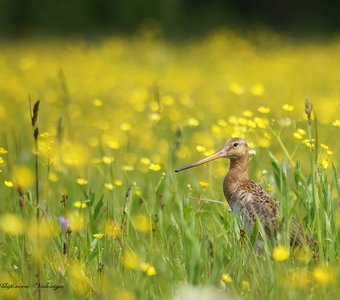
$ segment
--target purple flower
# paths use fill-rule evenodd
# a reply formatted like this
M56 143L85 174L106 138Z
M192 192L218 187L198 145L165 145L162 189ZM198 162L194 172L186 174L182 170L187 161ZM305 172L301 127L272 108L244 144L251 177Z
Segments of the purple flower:
M66 230L68 226L69 222L64 216L61 216L59 219L60 225L63 230Z

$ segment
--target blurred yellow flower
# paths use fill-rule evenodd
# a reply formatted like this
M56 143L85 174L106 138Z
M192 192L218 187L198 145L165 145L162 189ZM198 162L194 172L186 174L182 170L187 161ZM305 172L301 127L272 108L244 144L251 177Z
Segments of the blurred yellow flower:
M149 166L149 169L154 171L158 171L161 170L161 166L158 164L151 163Z
M150 121L156 122L160 121L161 117L159 113L154 112L154 113L149 114L149 115L148 117Z
M148 263L142 263L140 269L141 267L141 269L146 275L152 277L150 276L155 276L157 273L156 269L155 268L155 267Z
M31 169L25 166L15 166L13 170L13 176L15 184L20 187L24 189L29 187L33 184L35 177L34 173L31 170Z
M241 95L244 94L245 90L245 88L239 84L235 82L234 82L229 85L229 90L235 94L237 95Z
M324 285L329 285L335 283L335 272L330 267L324 266L318 266L314 268L312 273L313 275L313 277L319 284Z
M307 269L303 268L293 268L295 269L290 269L284 279L283 284L288 287L291 288L305 288L311 281L311 277Z
M195 118L191 117L193 118L189 118L187 122L187 125L190 127L197 127L199 125L199 121Z
M79 178L76 180L77 184L78 184L82 186L87 185L88 181L86 179L82 178Z
M121 180L117 179L115 180L114 181L114 185L118 187L121 186L122 186L123 182Z
M104 237L104 233L95 233L97 234L93 234L93 237L97 239L102 239L100 238Z
M257 109L258 111L259 112L263 114L267 114L272 110L268 107L262 106Z
M253 113L251 111L247 110L245 111L241 114L244 114L242 115L248 118L252 117L253 115Z
M332 124L333 126L338 127L340 128L340 120L336 119L338 120L335 120Z
M251 290L251 289L249 281L247 281L243 280L241 283L241 288L243 292L250 292Z
M3 165L4 164L4 160L1 156L0 158L0 165Z
M14 187L14 183L11 181L9 181L5 180L4 183L5 186L10 188L13 187Z
M320 164L320 165L323 170L327 170L327 169L329 165L328 160L324 158L322 158Z
M141 156L140 161L142 164L147 166L150 165L151 162L149 158L146 157L142 157Z
M328 150L329 148L326 144L322 144L321 142L320 147L324 150Z
M126 131L126 132L131 130L132 128L131 124L127 122L123 122L122 124L121 122L120 128L122 131Z
M73 232L74 231L79 231L83 230L85 225L85 221L83 215L78 212L80 211L72 211L74 212L70 212L68 216L69 224L69 225Z
M86 208L87 206L88 205L84 202L80 201L75 201L77 202L74 202L73 206L76 208Z
M93 100L93 104L95 107L99 107L103 106L103 101L100 99L97 98Z
M4 147L0 147L0 154L7 154L8 152Z
M292 112L294 110L294 106L292 105L286 104L285 103L282 107L283 110L288 112Z
M274 248L272 255L273 259L277 261L283 261L288 259L290 255L290 253L289 249L281 245L278 245L278 246Z
M116 300L134 300L136 299L133 293L132 293L128 291L121 290L119 291L118 291L113 299Z
M200 185L202 189L205 189L209 187L209 183L204 181L199 181L199 185Z
M23 233L25 228L22 218L14 214L8 213L4 213L6 214L1 215L0 222L0 227L2 231L8 234L13 235L19 235Z
M105 226L105 234L114 238L117 238L121 236L121 230L120 226L113 221L114 220L109 220L107 224Z
M222 119L219 119L217 122L218 125L222 127L226 127L228 125L226 121Z
M48 176L48 179L52 182L57 182L58 180L59 179L57 174L53 172L50 172Z
M145 233L152 231L153 226L152 221L150 216L147 216L142 214L138 214L132 218L132 221L134 228L140 232Z
M234 281L233 280L230 274L226 273L223 273L221 277L221 280L226 283L230 283Z
M201 145L196 145L196 147L195 147L198 152L202 153L206 151L206 147L205 147Z
M300 128L299 127L296 131L301 135L303 136L306 135L306 131L304 129Z
M122 256L122 264L129 269L135 270L139 269L139 268L141 264L141 260L140 258L134 251L130 250L126 250Z
M113 190L114 187L113 184L109 183L105 183L104 186L105 188L109 190Z
M330 156L334 154L334 152L330 150L327 150L326 153Z
M111 155L110 157L108 156L103 156L102 159L103 163L109 165L114 161L114 159Z
M264 85L260 83L256 83L258 84L253 85L250 90L250 92L254 95L259 96L263 94L265 90Z
M134 166L130 165L123 165L122 170L123 168L123 171L129 172L134 170Z
M49 132L44 132L39 135L44 139L48 139L50 136Z
M299 139L299 140L303 138L303 137L299 132L295 131L293 134L293 136L295 139Z

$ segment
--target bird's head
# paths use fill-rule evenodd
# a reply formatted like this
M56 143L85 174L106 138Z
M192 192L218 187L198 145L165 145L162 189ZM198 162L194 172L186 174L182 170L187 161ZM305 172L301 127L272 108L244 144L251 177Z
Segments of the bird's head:
M244 139L240 138L232 138L228 140L227 140L222 149L211 155L194 163L175 170L175 172L179 172L187 169L201 165L210 161L215 160L221 158L228 158L232 160L236 160L244 157L248 157L249 153L249 151L247 143Z

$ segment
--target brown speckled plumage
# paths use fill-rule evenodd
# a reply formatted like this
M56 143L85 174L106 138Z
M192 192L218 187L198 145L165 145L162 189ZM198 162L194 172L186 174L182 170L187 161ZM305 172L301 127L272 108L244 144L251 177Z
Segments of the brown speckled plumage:
M274 199L263 189L261 185L249 179L248 175L249 153L248 147L246 141L240 138L232 138L227 141L222 149L214 154L193 164L184 167L176 170L176 172L200 165L212 160L225 157L230 159L230 167L228 172L224 179L223 186L224 194L228 202L231 209L235 215L239 217L244 227L249 234L252 234L256 221L260 222L268 238L275 238L279 229L279 221L280 205L278 201ZM305 235L301 227L295 219L292 219L291 226L291 244L299 245L312 243L312 239ZM261 244L261 238L259 238L256 243Z

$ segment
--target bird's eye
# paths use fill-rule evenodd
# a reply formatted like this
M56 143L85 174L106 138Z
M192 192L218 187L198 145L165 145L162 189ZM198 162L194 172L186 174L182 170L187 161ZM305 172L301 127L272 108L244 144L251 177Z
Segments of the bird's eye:
M236 147L240 145L238 143L234 143L233 146Z

